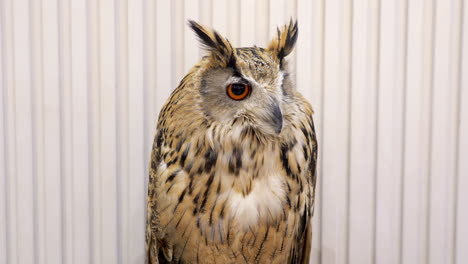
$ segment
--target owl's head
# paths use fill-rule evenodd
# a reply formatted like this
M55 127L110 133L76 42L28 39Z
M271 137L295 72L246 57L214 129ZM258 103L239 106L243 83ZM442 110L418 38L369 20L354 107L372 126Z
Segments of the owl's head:
M195 85L199 93L204 114L212 121L231 126L251 127L256 131L264 135L275 136L280 134L285 124L284 115L287 110L286 105L295 92L291 83L285 59L292 51L297 39L298 33L297 23L291 20L290 23L277 30L277 33L266 48L256 47L245 47L239 48L233 47L229 41L217 32L190 20L189 25L194 31L208 54L194 68L198 85Z

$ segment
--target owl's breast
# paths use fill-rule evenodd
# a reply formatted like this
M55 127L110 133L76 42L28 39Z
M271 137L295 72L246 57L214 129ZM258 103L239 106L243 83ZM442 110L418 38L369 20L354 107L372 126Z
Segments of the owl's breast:
M231 144L218 149L206 146L200 150L196 141L180 144L179 151L167 150L168 155L163 154L157 171L158 177L158 209L160 229L164 237L174 246L175 255L194 261L199 253L204 250L215 250L231 260L242 261L243 257L250 261L273 259L271 256L278 254L279 260L284 260L293 244L296 235L301 233L302 216L307 214L307 201L311 191L306 178L306 171L300 168L305 167L306 159L300 139L266 146L243 144ZM241 251L245 256L239 255ZM220 262L220 258L214 262Z
M227 208L229 212L229 215L235 219L239 227L245 230L256 226L262 221L275 222L281 218L283 218L283 209L286 204L287 187L287 183L282 172L273 172L269 170L267 175L260 175L250 183L251 187L248 193L236 192L227 192Z

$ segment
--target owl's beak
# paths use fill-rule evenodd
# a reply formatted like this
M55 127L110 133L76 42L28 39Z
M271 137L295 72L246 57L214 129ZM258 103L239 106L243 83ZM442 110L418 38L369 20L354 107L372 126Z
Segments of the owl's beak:
M275 130L275 131L278 135L281 132L283 124L283 116L280 108L277 102L274 103L272 105L271 111L272 115L272 119L271 121Z

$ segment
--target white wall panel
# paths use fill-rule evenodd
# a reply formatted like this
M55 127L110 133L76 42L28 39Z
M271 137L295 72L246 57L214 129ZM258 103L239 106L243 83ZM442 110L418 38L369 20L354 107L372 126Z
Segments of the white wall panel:
M370 264L375 262L375 195L376 173L376 154L377 150L376 139L377 97L379 89L378 82L378 67L379 63L378 50L379 5L379 1L371 0L354 0L353 4L352 17L352 37L350 109L349 160L349 221L348 228L349 238L348 245L349 263L364 264Z
M0 257L0 263L7 263L7 243L8 239L7 230L7 194L7 183L6 178L7 172L6 165L6 147L2 147L0 150L0 235L0 252L2 253ZM0 18L0 146L6 146L5 125L6 124L5 119L6 114L4 105L6 104L6 82L4 76L4 46L3 42L4 36L3 22ZM2 14L3 6L0 2L0 12L3 18L3 12Z
M401 263L430 264L467 262L468 182L468 125L468 56L467 5L464 0L291 0L174 0L93 0L83 1L61 0L2 0L0 7L0 263L144 263L145 206L148 162L158 114L165 101L187 71L204 53L187 24L189 18L214 27L236 46L266 45L279 27L291 19L299 19L299 37L295 51L289 56L290 66L299 91L312 102L319 144L319 178L313 228L312 263Z
M468 167L468 138L462 135L468 134L468 47L468 5L463 2L460 8L462 13L462 26L460 32L460 48L461 52L460 57L460 70L458 91L457 95L458 99L458 118L457 122L459 123L457 134L457 150L456 185L455 194L456 192L455 225L455 246L453 249L455 257L455 263L458 264L464 263L468 258L468 236L463 234L468 234L468 225L464 224L468 221L468 212L467 208L468 200L468 179L467 175Z
M322 238L321 251L323 263L334 263L341 264L348 263L349 213L350 135L350 106L352 33L352 0L333 0L325 2L324 15L325 19L324 26L324 68L322 128L322 145L321 149L322 163L321 175L319 175L322 181L322 207L321 228ZM301 65L297 65L297 70L301 70ZM301 52L298 51L298 58Z
M433 60L434 66L431 105L431 136L430 179L429 218L428 234L429 244L428 248L429 252L428 258L430 263L454 263L454 247L455 229L454 225L455 207L455 188L457 144L457 118L458 103L457 94L459 85L460 37L461 16L460 1L440 1L436 2L436 11L434 15L434 45Z
M406 1L400 0L398 1L381 1L380 12L380 35L379 44L380 48L379 55L379 71L377 117L377 150L376 157L377 161L376 186L376 191L375 256L375 263L389 264L401 262L401 237L402 188L403 141L403 136L404 95L406 71L406 23L407 19L406 12Z

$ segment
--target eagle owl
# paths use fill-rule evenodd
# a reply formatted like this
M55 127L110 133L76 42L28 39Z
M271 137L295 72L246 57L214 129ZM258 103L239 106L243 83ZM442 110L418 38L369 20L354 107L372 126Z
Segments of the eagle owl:
M181 81L161 110L151 155L147 204L146 253L147 263L308 263L311 244L311 218L313 214L316 176L317 144L312 116L313 112L311 106L295 88L292 82L285 59L292 51L298 36L297 22L292 21L277 31L267 48L253 47L236 48L217 32L190 20L189 24L208 53L197 63Z

